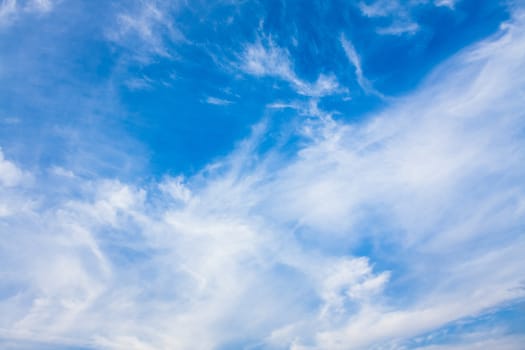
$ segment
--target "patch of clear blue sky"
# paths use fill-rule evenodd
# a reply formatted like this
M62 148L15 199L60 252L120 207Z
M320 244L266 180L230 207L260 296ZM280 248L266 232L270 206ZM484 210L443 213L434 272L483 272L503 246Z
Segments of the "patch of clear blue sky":
M297 76L308 81L314 81L320 73L334 74L342 85L349 88L351 99L345 101L339 97L323 97L319 103L324 109L341 112L336 118L358 119L384 104L374 96L368 96L359 89L353 70L340 46L339 36L342 32L352 41L361 57L365 74L378 90L390 96L398 96L414 88L430 69L465 46L494 32L509 15L500 1L459 1L454 12L445 7L418 6L411 15L421 29L412 35L378 35L375 29L388 19L364 17L352 1L260 1L233 5L217 2L192 2L167 16L183 34L187 41L164 41L173 57L153 56L147 64L132 60L129 49L107 41L107 33L114 24L116 14L128 7L108 3L75 1L57 5L53 13L20 20L0 32L0 48L4 67L0 92L1 117L19 118L21 122L2 125L0 137L9 153L17 159L33 157L29 163L60 164L68 161L67 148L80 148L93 163L109 174L122 176L147 168L155 174L172 173L193 173L212 160L230 151L238 141L249 134L252 125L267 115L266 105L273 102L301 99L290 87L270 79L235 74L216 63L228 64L235 61L247 43L253 43L258 36L270 36L276 44L289 50ZM80 130L88 140L95 140L98 145L111 144L104 152L107 160L90 153L91 142L70 144L60 132ZM147 78L149 87L142 89L130 89L127 80ZM229 105L215 105L204 103L209 96L231 101ZM290 117L274 111L271 121L279 122ZM133 162L127 162L121 153L138 155ZM116 144L109 141L116 139L123 141Z

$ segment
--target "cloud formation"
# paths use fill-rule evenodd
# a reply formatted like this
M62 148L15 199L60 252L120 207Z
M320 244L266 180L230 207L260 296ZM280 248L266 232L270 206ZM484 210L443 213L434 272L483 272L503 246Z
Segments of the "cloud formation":
M223 106L228 105L232 103L232 101L215 97L210 96L206 98L205 102L212 105L221 105Z
M0 150L0 342L1 348L190 349L264 348L273 349L472 349L491 348L519 350L524 337L498 327L468 333L448 345L432 340L432 335L456 322L475 319L523 299L525 295L522 258L524 250L525 186L524 92L525 88L525 17L519 12L493 37L465 50L438 67L416 91L387 105L364 121L339 121L320 107L319 99L344 93L335 75L321 75L313 83L298 77L290 53L267 38L243 45L235 66L242 74L284 82L307 101L269 104L270 109L292 108L299 111L296 123L281 132L298 141L292 152L280 143L269 146L265 142L271 122L254 125L251 134L231 152L193 175L118 179L57 165L27 168L6 150ZM154 3L144 7L138 16L120 16L121 30L115 38L123 45L139 43L145 56L171 57L154 27L171 28L165 13ZM343 36L334 38L334 46L345 52L363 91L375 93L363 72L360 58L350 41ZM210 96L202 102L231 108L230 101ZM146 80L129 80L129 88L142 89ZM77 157L81 162L95 162L95 157ZM137 160L130 150L125 156Z
M111 42L128 51L131 56L131 58L143 63L147 63L153 61L156 57L160 57L173 59L176 55L170 49L169 42L181 42L185 40L184 36L177 26L173 15L181 5L179 1L170 2L166 1L133 1L130 5L117 14L116 26L108 29L106 34Z
M12 21L16 20L16 18L25 14L44 14L52 10L55 4L56 0L5 0L0 3L0 28L11 23Z
M303 122L295 134L305 142L291 158L276 147L259 155L265 124L255 126L251 137L240 143L234 152L189 178L165 176L162 180L139 184L116 179L80 177L65 169L50 172L46 178L37 171L25 170L0 152L1 244L0 337L5 343L30 341L59 346L117 349L209 349L238 345L299 349L365 349L373 347L401 347L408 340L462 318L472 317L524 296L521 258L525 249L522 224L525 214L523 114L523 90L525 86L525 23L518 14L496 37L466 50L437 69L417 91L386 108L368 121L350 124L334 120L328 116ZM336 79L322 76L313 84L297 78L288 53L270 42L247 45L243 53L241 68L246 74L275 77L287 82L300 94L316 97L333 93L339 89ZM503 335L491 340L470 341L471 349L491 344L518 350L519 338ZM357 56L343 37L341 42L358 74L362 74ZM429 344L425 349L455 348ZM62 191L52 190L58 182Z
M346 38L344 34L341 34L340 40L343 49L348 59L355 69L355 74L359 85L363 90L366 94L372 94L376 95L380 97L385 97L381 93L374 89L372 85L368 79L364 75L362 67L361 60L354 47L352 43Z
M246 45L240 59L240 69L246 73L259 77L263 77L267 76L281 79L289 84L298 94L313 97L318 97L346 92L347 90L341 87L334 75L330 75L320 74L317 80L313 83L307 82L299 78L294 71L292 62L288 51L277 46L270 38L266 40L259 40L255 43Z
M436 0L434 1L426 0L406 1L392 0L375 0L371 1L360 1L357 6L363 16L372 19L389 19L389 25L379 25L375 31L381 35L392 35L396 36L407 35L414 35L422 28L414 18L413 13L414 10L427 5L439 7L445 7L454 11L457 1L453 0Z

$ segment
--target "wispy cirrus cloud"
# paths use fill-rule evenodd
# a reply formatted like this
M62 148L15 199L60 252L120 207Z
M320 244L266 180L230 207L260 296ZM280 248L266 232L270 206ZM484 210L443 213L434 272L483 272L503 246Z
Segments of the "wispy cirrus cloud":
M0 198L11 211L3 211L0 227L5 234L0 244L3 263L0 269L0 342L39 342L58 347L66 345L111 349L211 349L241 344L294 349L362 349L394 346L462 318L476 316L524 296L522 258L525 247L522 230L525 211L523 116L523 89L525 85L525 23L518 15L497 36L459 54L439 68L419 89L362 123L348 123L333 120L330 115L301 123L294 135L303 141L292 156L277 147L258 152L264 137L264 124L254 127L252 136L239 144L236 150L190 178L164 176L158 181L127 181L98 176L62 176L71 172L65 167L44 177L17 164L6 155L0 158ZM248 46L244 56L247 74L278 77L301 91L290 62L279 48ZM493 339L465 342L457 346L499 345L519 350L517 339L498 334ZM21 174L28 174L35 182L23 183ZM453 345L434 344L429 346L454 349Z
M525 340L524 336L516 335L505 335L491 334L491 338L487 340L487 333L480 334L475 334L464 337L459 344L435 345L426 346L415 348L419 350L473 350L492 349L515 350L520 348Z
M416 1L382 0L375 0L371 1L360 1L357 6L361 12L363 16L373 19L389 19L390 23L387 25L379 25L375 31L381 35L391 35L396 36L409 35L413 35L421 29L417 21L412 14L413 10L419 7L426 6L448 7L450 10L454 10L457 1L451 0L440 0L432 1L428 0Z
M392 1L388 0L378 0L370 2L359 2L358 7L363 15L369 18L391 18L391 23L387 26L381 26L377 28L377 33L384 35L411 35L417 32L419 29L418 23L413 20L410 11L410 5L400 2L396 0Z
M120 47L128 51L128 54L134 59L144 63L150 62L156 57L172 59L177 55L173 50L173 43L181 42L185 41L185 37L176 25L175 14L177 10L182 4L178 1L173 2L161 1L149 1L147 2L140 1L134 2L127 8L116 14L116 18L115 25L108 29L106 34L109 40Z
M54 6L57 2L57 0L5 0L0 3L0 27L6 25L10 23L18 17L27 14L41 14L46 13L52 10Z
M451 9L454 9L458 0L435 0L434 3L437 6L442 6L447 7Z
M344 51L348 59L355 69L355 74L359 85L365 93L369 94L373 94L383 98L384 96L372 86L371 82L364 76L363 69L361 64L361 60L354 47L352 43L346 38L344 34L341 34L340 41Z
M313 97L319 97L328 95L345 93L348 90L340 86L335 76L331 75L320 74L318 78L315 82L308 82L298 77L293 68L293 63L287 50L278 46L269 38L267 39L260 39L253 43L245 45L243 51L240 56L239 68L246 73L260 77L273 77L287 82L298 94Z
M223 106L232 104L233 102L229 100L215 97L211 96L209 96L203 101L208 104L215 105Z

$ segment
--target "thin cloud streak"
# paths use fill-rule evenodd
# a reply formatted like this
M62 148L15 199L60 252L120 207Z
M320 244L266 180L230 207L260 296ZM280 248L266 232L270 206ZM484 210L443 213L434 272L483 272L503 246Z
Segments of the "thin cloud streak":
M298 77L294 71L292 62L288 51L279 47L270 39L265 40L265 44L260 38L257 42L245 45L245 47L240 58L239 68L246 73L259 77L263 77L267 76L277 78L287 82L298 94L313 97L318 97L336 94L346 93L347 89L342 88L334 75L330 75L320 74L317 80L313 83L306 82Z
M209 104L214 105L224 106L229 105L233 103L232 101L215 97L211 96L210 96L206 98L205 103Z
M341 33L340 41L344 51L348 59L355 69L356 78L359 85L365 93L375 95L383 99L385 96L374 88L368 79L364 75L361 63L361 60L354 47L352 43L346 39L345 35Z

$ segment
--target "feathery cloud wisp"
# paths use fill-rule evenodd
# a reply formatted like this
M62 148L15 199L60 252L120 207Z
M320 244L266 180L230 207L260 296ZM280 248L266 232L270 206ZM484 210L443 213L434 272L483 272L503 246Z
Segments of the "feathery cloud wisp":
M290 59L288 51L275 45L271 39L265 46L260 40L255 43L246 45L241 57L240 68L245 73L261 77L267 76L279 78L288 83L298 94L307 96L316 97L346 92L346 90L339 85L335 76L331 75L320 74L317 80L313 83L307 82L299 78L294 71L292 62Z

